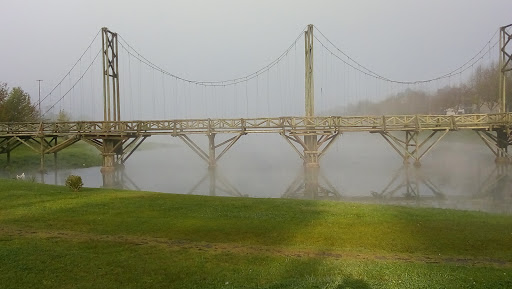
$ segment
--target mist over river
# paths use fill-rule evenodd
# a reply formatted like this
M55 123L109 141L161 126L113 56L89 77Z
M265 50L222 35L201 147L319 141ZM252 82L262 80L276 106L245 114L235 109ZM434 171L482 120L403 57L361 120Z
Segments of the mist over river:
M213 194L220 196L267 198L308 198L375 203L385 203L428 207L451 208L506 213L512 213L512 182L510 166L496 166L492 153L476 135L465 132L451 132L422 158L420 169L413 166L404 167L400 156L379 134L359 133L344 133L321 159L320 184L332 192L328 194L313 196L303 194L299 183L297 192L286 191L303 170L302 160L280 135L245 135L218 162L216 178L217 186ZM168 136L148 138L149 145L140 147L125 164L124 173L117 174L123 188L169 193L207 195L211 194L207 164L179 139ZM81 176L86 187L103 187L103 181L99 166L81 169L49 171L43 176L35 173L36 180L50 184L63 184L70 173ZM194 139L202 148L207 148L207 137L197 135ZM229 137L219 134L216 140L218 144Z

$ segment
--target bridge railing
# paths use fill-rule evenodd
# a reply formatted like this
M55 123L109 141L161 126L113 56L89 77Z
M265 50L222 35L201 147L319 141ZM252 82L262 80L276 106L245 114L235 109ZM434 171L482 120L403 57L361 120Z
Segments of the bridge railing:
M277 133L289 131L318 131L327 130L343 132L360 131L369 131L373 132L384 131L427 130L434 130L483 129L490 130L496 127L512 126L512 113L492 114L435 115L401 115L379 116L339 116L317 117L290 117L234 119L193 119L105 122L101 121L53 122L0 123L0 136L19 135L33 136L42 135L55 135L76 134L98 136L137 134L170 134L174 135L185 134L226 133Z

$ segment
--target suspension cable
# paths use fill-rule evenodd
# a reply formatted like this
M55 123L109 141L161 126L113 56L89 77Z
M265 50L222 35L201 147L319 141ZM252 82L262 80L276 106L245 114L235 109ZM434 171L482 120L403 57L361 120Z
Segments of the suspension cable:
M82 54L78 60L76 61L72 67L65 75L57 85L39 102L37 104L41 103L54 92L57 87L61 85L64 80L68 77L79 62L81 62L82 59L88 50L89 51L91 48L93 43L94 43L101 31L99 29L97 33L87 48ZM96 56L95 59L97 56L96 54Z
M325 40L352 63L350 63L342 58L327 47L320 39L315 36L314 37L324 48L330 52L337 58L347 65L360 72L366 75L389 82L403 84L412 84L425 83L434 81L450 77L466 71L483 58L483 56L480 56L484 50L485 50L489 47L491 43L498 33L498 29L484 46L480 51L462 65L454 70L437 77L425 80L405 81L396 80L385 77L367 68L352 58L347 54L340 49L331 41L315 26L315 28ZM499 41L497 39L492 46L493 49L497 45Z
M182 81L199 85L208 86L229 86L248 81L257 77L263 73L268 71L282 60L289 52L293 48L297 42L302 36L304 34L305 28L302 31L288 48L276 59L265 66L256 71L245 76L226 80L214 81L203 81L188 79L171 73L163 69L152 62L135 50L122 36L118 34L121 40L120 45L127 53L145 64L149 67L169 76Z
M92 62L91 62L83 73L74 83L61 97L61 98L56 101L46 112L41 115L43 116L45 115L52 109L70 93L78 83L79 82L82 80L85 75L89 70L92 66L102 51L101 49L100 49L94 58Z

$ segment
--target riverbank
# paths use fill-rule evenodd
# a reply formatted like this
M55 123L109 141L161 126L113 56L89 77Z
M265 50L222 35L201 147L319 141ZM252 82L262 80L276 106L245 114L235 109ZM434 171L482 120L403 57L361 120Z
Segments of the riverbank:
M0 283L7 288L313 288L504 288L512 286L512 216L463 211L385 206L323 201L235 198L182 195L86 188L81 193L73 193L64 187L10 180L0 180Z
M98 166L102 164L101 156L99 151L91 145L80 141L57 153L57 164L60 169L83 168ZM40 154L23 144L11 152L11 160L9 165L6 154L0 155L0 168L3 168L10 172L29 171L39 169L40 165ZM45 165L46 169L55 169L55 162L53 154L45 155Z

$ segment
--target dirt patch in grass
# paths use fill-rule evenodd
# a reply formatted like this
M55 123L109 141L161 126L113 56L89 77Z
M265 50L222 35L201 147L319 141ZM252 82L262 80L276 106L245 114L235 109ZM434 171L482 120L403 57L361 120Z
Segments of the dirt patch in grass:
M468 266L477 266L512 267L512 262L497 259L471 258L451 256L403 255L396 254L388 255L380 255L368 253L363 254L359 253L329 251L307 250L297 250L288 248L264 246L252 246L229 243L217 243L197 242L186 240L176 240L163 238L125 235L103 235L69 231L59 231L37 230L15 227L0 227L0 242L14 240L18 238L55 239L77 242L113 242L126 245L143 246L155 246L171 250L191 250L200 252L205 251L216 253L230 253L242 255L256 255L279 256L291 258L324 258L354 260L369 260L420 263L449 264Z

